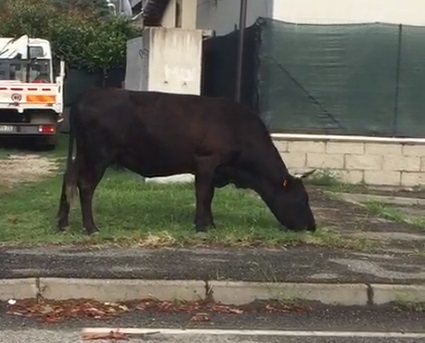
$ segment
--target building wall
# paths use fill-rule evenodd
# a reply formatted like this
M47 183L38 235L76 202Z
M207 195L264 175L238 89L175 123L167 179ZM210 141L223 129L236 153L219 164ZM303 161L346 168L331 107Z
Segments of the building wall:
M239 26L240 6L240 1L236 0L198 0L197 11L197 29L208 29L215 30L216 35L223 35L233 31ZM272 17L274 0L248 0L247 13L247 26L254 24L258 17Z
M416 25L425 25L425 0L319 0L248 0L247 21L247 26L252 25L258 17L266 17L288 22L325 24L336 23L349 23L382 22L397 24ZM198 0L197 26L201 29L210 29L215 30L217 35L227 34L235 29L239 24L240 1L234 0Z
M411 187L412 186L425 186L425 139L402 140L404 139L382 139L370 137L336 137L332 136L296 135L279 133L271 135L289 169L295 172L315 168L334 172L344 181L350 183L363 182L367 184ZM425 25L425 0L298 0L248 0L247 26L251 25L260 17L266 17L288 22L326 24L381 22L410 25ZM198 0L197 28L215 30L217 35L223 35L233 31L239 22L240 1L232 0Z
M394 140L394 142L386 141L378 142L371 139L343 140L320 138L315 139L311 138L298 139L282 137L283 138L274 138L274 142L288 168L293 172L300 172L313 169L331 171L344 182L357 184L362 182L372 185L381 185L411 187L425 185L425 139L421 143L410 141Z
M425 25L425 18L423 14L425 10L425 1L421 0L329 0L274 0L273 19L292 22L303 23L350 23L383 22L396 24L417 25Z

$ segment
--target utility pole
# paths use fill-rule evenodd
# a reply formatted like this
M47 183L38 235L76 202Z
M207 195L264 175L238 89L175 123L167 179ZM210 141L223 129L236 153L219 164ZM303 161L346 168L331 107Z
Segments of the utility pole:
M239 31L239 37L237 57L237 64L236 83L235 100L240 103L241 95L241 88L243 68L243 64L244 42L244 31L246 26L247 6L247 0L240 0L240 8Z

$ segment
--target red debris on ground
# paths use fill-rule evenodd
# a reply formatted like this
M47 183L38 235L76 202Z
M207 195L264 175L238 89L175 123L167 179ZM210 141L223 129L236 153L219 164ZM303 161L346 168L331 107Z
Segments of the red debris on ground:
M56 323L68 318L76 318L109 319L112 317L129 311L129 309L126 305L111 303L103 303L90 300L78 300L56 301L45 301L38 303L34 300L21 300L12 305L9 306L7 313L11 315L37 318L42 320L47 323Z
M189 320L192 322L208 322L210 321L210 317L209 317L208 313L197 313Z
M231 307L221 304L214 304L210 307L212 311L216 313L235 314L243 314L244 312L244 310Z
M243 306L232 306L219 303L200 301L191 302L169 301L161 301L153 299L148 299L124 304L120 303L101 302L81 299L83 300L52 301L46 300L38 303L34 300L21 300L9 302L7 313L11 315L35 318L39 319L47 323L57 323L70 318L87 318L99 320L107 320L130 311L148 311L152 313L165 313L172 314L181 313L190 314L190 322L209 322L211 314L239 315L257 313L276 313L299 312L307 312L313 309L303 305L287 304L276 301L272 302L258 302Z
M151 310L159 312L174 313L192 313L201 310L208 311L216 313L231 314L243 314L244 310L218 303L214 303L202 301L194 302L172 302L168 301L148 300L142 300L136 307L137 310Z
M136 305L136 310L147 310L159 312L174 313L193 313L201 310L206 312L210 312L224 314L231 314L240 315L245 313L266 312L282 313L289 312L307 312L313 309L305 305L291 304L276 301L260 303L254 303L242 306L232 306L219 303L201 301L195 302L180 302L160 301L152 299L148 300L143 300Z

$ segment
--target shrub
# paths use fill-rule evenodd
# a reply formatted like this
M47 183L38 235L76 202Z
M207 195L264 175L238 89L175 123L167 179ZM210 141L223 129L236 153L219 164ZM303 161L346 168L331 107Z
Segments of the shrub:
M31 37L43 38L51 41L53 52L55 56L63 58L67 63L68 67L76 69L81 69L89 71L104 70L115 68L125 65L126 46L127 40L135 37L140 33L126 17L112 17L104 11L100 3L86 0L73 0L68 3L63 2L67 0L0 0L0 36L7 37L16 37L26 34Z

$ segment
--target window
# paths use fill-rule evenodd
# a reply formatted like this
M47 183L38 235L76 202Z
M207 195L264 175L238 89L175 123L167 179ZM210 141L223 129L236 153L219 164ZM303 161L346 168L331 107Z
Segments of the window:
M21 82L26 82L30 83L39 82L48 83L53 81L50 78L50 60L46 59L29 60L15 59L0 59L0 80L17 80Z

